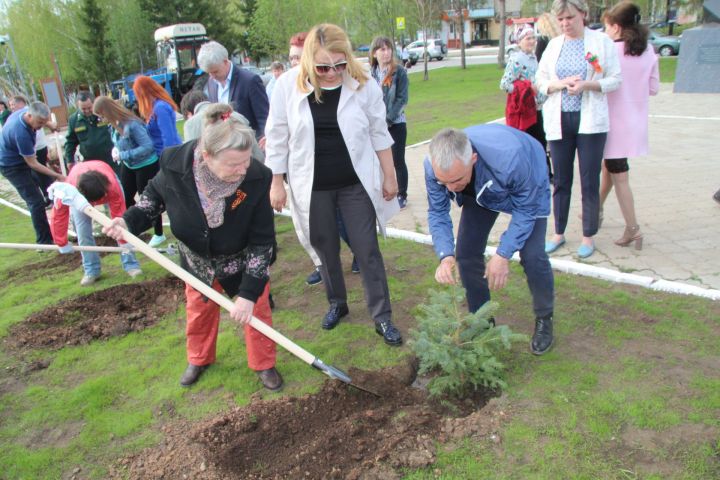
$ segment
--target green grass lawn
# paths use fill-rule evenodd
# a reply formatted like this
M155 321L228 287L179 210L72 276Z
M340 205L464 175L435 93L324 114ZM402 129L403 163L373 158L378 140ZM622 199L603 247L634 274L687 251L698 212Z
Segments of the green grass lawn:
M517 345L501 359L508 365L507 387L500 401L508 415L495 440L485 437L441 445L436 466L404 473L407 479L534 478L641 479L708 479L720 476L720 310L720 305L703 299L665 294L557 273L556 346L552 352L540 358L532 356L525 345ZM244 345L231 323L223 319L218 344L218 363L190 390L176 385L185 364L183 306L153 328L109 340L52 351L32 351L22 355L0 352L0 479L66 479L79 466L82 478L105 479L108 465L118 458L163 440L162 425L175 421L195 421L248 402L253 393L268 398L299 395L316 390L325 378L282 350L277 361L287 382L282 394L264 393L246 366ZM398 362L410 350L385 348L369 326L354 322L343 324L342 333L322 331L317 324L326 304L322 288L308 289L302 281L311 264L298 244L289 219L278 219L279 259L274 269L274 293L280 306L273 316L277 328L329 363L344 367L378 368ZM114 256L103 257L103 281L88 289L79 288L80 270L60 275L45 271L24 283L8 281L8 272L38 260L38 253L0 250L0 340L8 334L8 329L28 315L60 300L128 281ZM436 288L432 276L436 262L430 247L397 240L382 241L395 315L413 315L413 306L424 301L428 288ZM531 302L521 269L514 264L508 287L493 297L501 304L497 320L524 334L532 333ZM33 237L29 219L5 207L0 210L1 242L26 242ZM362 290L357 280L349 292L352 312L364 311ZM164 275L160 268L141 258L145 279ZM52 361L47 369L25 373L25 366L37 358ZM282 307L296 301L297 307Z
M678 57L659 57L660 83L674 83L675 79L677 65L678 61Z
M410 70L409 78L410 84L408 105L406 109L408 128L408 145L429 139L442 127L451 127L464 128L470 125L484 123L504 116L506 94L498 88L503 71L495 65L471 65L465 70L458 68L443 68L429 71L429 81L423 81L422 69L419 65Z

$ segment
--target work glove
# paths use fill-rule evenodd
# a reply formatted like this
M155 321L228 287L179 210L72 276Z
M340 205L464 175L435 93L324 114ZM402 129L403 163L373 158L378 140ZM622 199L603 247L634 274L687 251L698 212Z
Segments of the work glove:
M74 186L70 184L62 182L54 182L48 189L49 198L54 201L56 206L60 203L72 207L77 210L82 212L85 208L91 204L84 198Z
M118 164L120 163L120 152L118 148L117 147L113 147L111 151L111 155L114 162Z
M61 254L69 254L74 252L74 250L71 244L67 243L67 244L58 248L58 252Z

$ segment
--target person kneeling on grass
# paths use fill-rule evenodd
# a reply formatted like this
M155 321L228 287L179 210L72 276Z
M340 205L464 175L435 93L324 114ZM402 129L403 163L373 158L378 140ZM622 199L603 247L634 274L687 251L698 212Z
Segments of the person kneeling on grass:
M117 176L110 165L103 161L93 160L77 163L67 176L67 183L76 187L91 205L109 204L111 217L121 217L126 211L125 200L122 187ZM73 252L72 246L68 243L68 220L71 215L80 246L95 246L92 227L92 219L80 210L62 204L57 200L53 207L52 214L51 231L54 243L60 247L59 251L63 254L68 254ZM88 286L96 282L101 273L101 262L98 252L81 252L84 275L79 283L83 286ZM133 253L129 252L120 254L123 269L133 278L142 274L138 261ZM53 184L47 191L51 192L56 188ZM125 242L119 241L120 246L124 246Z
M231 116L225 104L207 106L205 127L200 139L164 150L160 159L160 172L149 182L137 204L129 209L121 218L114 219L112 226L104 228L104 232L114 238L121 238L124 227L134 233L144 231L166 209L172 231L179 243L182 267L219 292L225 291L236 302L229 316L244 326L249 368L257 372L259 379L268 390L278 391L284 382L276 369L276 343L248 325L253 316L272 326L272 316L269 301L269 267L274 256L275 235L273 214L269 195L272 172L250 154L255 138L253 130ZM181 386L188 386L196 382L204 370L215 361L220 308L189 285L185 286L187 318L186 337L188 366L180 380Z
M430 157L424 160L425 178L429 204L428 219L435 252L441 260L434 277L442 284L456 284L456 260L462 284L466 290L469 312L475 312L490 299L490 290L503 289L509 275L509 260L518 250L532 296L535 315L535 329L531 344L531 352L539 356L548 351L553 343L554 279L548 256L544 248L544 239L550 207L550 192L545 153L539 143L526 133L504 125L477 125L463 130L447 128L439 131L430 142ZM484 253L490 231L500 211L512 215L508 229L503 233L495 254L485 266ZM453 241L453 224L449 213L452 199L462 207L456 248Z

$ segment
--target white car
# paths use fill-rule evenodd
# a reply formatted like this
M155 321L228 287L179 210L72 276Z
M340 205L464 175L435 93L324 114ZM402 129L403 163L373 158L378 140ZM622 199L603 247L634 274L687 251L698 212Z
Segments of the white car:
M429 61L433 59L442 60L447 53L447 47L442 40L436 39L427 39L427 52ZM421 39L408 45L409 52L417 54L418 58L422 59L425 53L424 46L425 44Z

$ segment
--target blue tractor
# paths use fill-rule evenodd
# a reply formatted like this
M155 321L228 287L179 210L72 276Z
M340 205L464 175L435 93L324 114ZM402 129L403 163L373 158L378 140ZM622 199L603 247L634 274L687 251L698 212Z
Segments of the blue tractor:
M201 23L186 23L168 26L157 29L154 34L158 63L158 68L131 75L112 82L110 86L113 98L122 100L126 107L133 109L137 104L132 88L135 78L140 74L148 76L164 87L171 97L179 104L182 96L194 87L197 80L203 76L203 71L198 68L197 61L197 54L202 44L206 43L208 39L205 28Z

